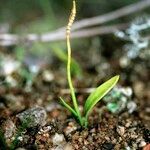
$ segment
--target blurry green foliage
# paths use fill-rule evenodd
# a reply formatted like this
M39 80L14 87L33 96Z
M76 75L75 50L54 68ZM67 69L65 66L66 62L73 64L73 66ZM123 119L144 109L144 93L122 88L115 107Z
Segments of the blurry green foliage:
M3 131L0 129L0 149L3 150L9 149L8 148L4 135Z
M36 21L31 21L17 27L14 31L17 31L15 32L23 34L30 33L39 33L48 32L56 28L57 27L61 26L64 18L63 13L65 13L64 11L62 14L62 16L60 16L62 19L59 19L59 23L57 15L62 11L64 10L60 9L58 10L60 11L56 11L57 6L58 7L62 7L63 5L67 5L68 3L64 1L56 1L58 2L51 0L37 0L36 2L33 0L30 5L28 9L30 10L32 8L29 8L33 5L40 11L43 13L43 16L38 19L34 20ZM45 56L49 56L52 54L53 54L59 59L63 62L66 63L67 61L67 55L66 55L64 43L63 44L48 43L44 43L36 42L31 44L33 45L31 47L30 45L30 50L25 47L27 46L19 45L15 47L15 52L16 56L19 61L23 61L26 51L32 51L32 52L34 55L43 57ZM72 74L79 76L81 76L81 69L77 62L73 59L72 64ZM26 4L22 3L22 6L26 5L30 2L26 1ZM8 4L13 3L15 3L16 2L9 2L8 0ZM16 4L18 3L15 4L21 7L20 4ZM13 0L15 1L17 2L17 0ZM65 6L64 7L63 9L65 9ZM19 8L18 12L20 10ZM21 19L24 20L24 18ZM14 7L13 5L12 8Z
M65 63L67 63L67 54L63 49L56 45L53 45L52 44L51 49L53 52L59 59ZM75 59L72 58L71 69L72 74L78 77L82 76L82 71L80 66Z
M22 34L31 33L37 33L41 34L42 33L49 32L65 25L66 22L68 17L68 13L70 10L73 1L67 0L12 0L1 0L0 3L0 18L1 22L5 22L10 24L10 32ZM77 20L82 18L91 17L109 12L110 12L126 5L127 5L138 2L140 0L127 0L123 1L117 0L111 0L111 4L109 0L77 0ZM46 43L40 44L42 43L33 43L32 46L31 50L35 51L36 55L44 55L48 56L50 52L64 62L66 62L66 53L64 50L66 49L64 45L65 44L63 41L63 47L60 42L56 44L54 43L49 43L51 44ZM19 45L14 48L16 52L15 51L17 59L21 61L25 55L25 51L27 51L27 47ZM86 49L89 45L84 46L89 42L87 42L79 40L75 40L76 44L75 45L82 48L77 48L80 49ZM74 68L75 74L81 74L81 68L74 59L72 68ZM130 16L125 17L129 19Z
M62 18L62 21L64 18L66 22L67 12L70 10L71 2L70 0L20 0L1 0L0 3L0 19L7 22L7 21L12 22L16 25L15 26L21 23L26 23L26 21L30 21L36 20L45 16L51 19L56 17L56 21L55 24L58 25L58 19ZM77 0L78 14L78 18L85 17L90 17L94 15L98 15L111 11L129 4L138 2L140 0L127 0L123 1L117 0L111 0L111 4L108 0Z
M17 59L17 60L22 61L23 61L23 59L25 55L25 51L24 47L23 47L19 45L15 47L15 55Z

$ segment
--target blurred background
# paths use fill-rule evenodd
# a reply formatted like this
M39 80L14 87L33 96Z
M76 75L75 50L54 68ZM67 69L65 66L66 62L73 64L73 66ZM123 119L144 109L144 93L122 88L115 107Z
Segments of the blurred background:
M143 95L148 99L147 93L149 85L148 80L149 82L150 53L149 48L150 30L150 19L149 15L150 11L150 0L127 0L123 1L119 0L77 0L77 9L76 22L72 30L72 47L73 52L72 65L72 74L78 82L74 82L76 87L94 87L109 77L116 74L121 74L121 80L119 84L129 86L139 96ZM0 0L0 74L1 84L10 87L21 87L28 91L31 91L34 84L39 84L35 87L42 91L44 90L48 92L50 91L57 92L56 87L67 87L66 76L66 63L67 59L65 35L65 29L72 6L72 0ZM48 88L44 88L41 82L35 82L40 78L47 82L53 82L55 86L50 87L46 84ZM146 96L142 93L143 89L146 94Z

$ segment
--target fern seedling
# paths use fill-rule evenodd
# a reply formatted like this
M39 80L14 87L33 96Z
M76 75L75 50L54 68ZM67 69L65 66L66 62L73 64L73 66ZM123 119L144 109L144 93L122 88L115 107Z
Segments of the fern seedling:
M73 104L73 107L72 107L68 104L61 98L60 99L62 103L75 117L79 122L80 125L84 127L87 127L88 123L88 118L89 114L95 105L111 90L115 85L119 79L119 75L117 75L113 77L98 87L97 86L96 90L89 95L85 103L83 110L83 115L81 115L81 112L80 112L78 103L75 95L75 91L72 83L71 76L71 50L70 37L71 27L74 21L76 14L76 4L75 0L73 0L73 6L69 20L66 30L66 38L68 54L67 65L67 77L70 90Z

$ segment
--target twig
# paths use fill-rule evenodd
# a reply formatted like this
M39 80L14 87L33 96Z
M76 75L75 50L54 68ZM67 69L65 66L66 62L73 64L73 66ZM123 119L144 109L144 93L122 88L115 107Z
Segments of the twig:
M83 28L99 25L110 21L136 12L144 9L149 7L150 5L150 0L143 0L141 1L124 7L100 16L89 18L78 21L75 22L72 28L72 33L71 38L88 37L100 34L108 34L114 32L114 29L121 29L123 28L119 25L108 26L90 29L83 30L79 30ZM22 36L14 34L0 34L0 45L3 46L9 46L14 45L20 43L20 41L26 41L35 42L33 41L49 42L63 40L65 39L65 26L54 31L48 33L40 34L42 35L34 34L29 34L25 36ZM80 31L77 31L75 33L75 30L78 30ZM108 28L108 32L107 30Z
M29 34L26 36L21 36L13 34L0 34L0 45L3 46L8 46L15 45L21 42L28 42L26 41L33 42L37 41L44 42L51 42L65 40L65 32L61 32L57 33L58 32L54 33L49 33L40 35L36 34ZM97 35L108 34L113 33L117 30L121 30L125 29L128 25L127 23L122 23L124 24L119 24L101 27L97 27L88 29L84 29L77 31L72 32L71 34L71 38L80 38L91 37Z
M88 29L84 29L80 31L81 30L74 32L73 32L71 37L74 38L80 38L91 37L97 35L101 35L113 33L117 31L118 30L122 30L127 28L129 24L128 23L124 23L122 24L118 24L109 26L99 27L92 28Z

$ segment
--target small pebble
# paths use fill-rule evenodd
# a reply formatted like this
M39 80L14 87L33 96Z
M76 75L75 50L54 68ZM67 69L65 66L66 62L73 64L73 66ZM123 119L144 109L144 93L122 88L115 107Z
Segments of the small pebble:
M5 75L9 75L15 71L20 67L20 62L19 61L15 61L15 60L9 57L5 57L5 59L1 62L2 70Z
M126 58L128 57L121 57L120 62L120 66L123 68L127 67L130 63L129 59Z
M64 130L65 135L69 135L69 134L77 129L77 125L76 127L75 124L72 122L69 123L69 124Z
M16 87L18 84L17 80L16 80L10 75L6 76L6 77L5 81L6 79L6 83L8 83L10 87Z
M126 150L130 150L132 149L128 146L124 149Z
M121 89L122 93L128 97L131 97L133 93L132 88L128 87L124 88Z
M127 128L131 125L131 121L129 119L128 121L125 125L126 128L127 126Z
M38 134L43 134L48 132L53 128L51 126L47 126L42 128L41 128L39 132L38 130Z
M46 82L51 82L54 78L54 76L50 71L46 70L43 72L43 80Z
M28 128L37 126L38 125L42 126L45 125L46 121L46 119L47 115L45 109L42 107L35 107L24 111L23 112L18 114L17 116L20 120L22 123L23 124L25 124Z
M121 126L118 126L117 129L117 133L121 136L123 136L125 132L125 127Z
M133 101L131 101L127 103L128 112L131 114L132 113L136 110L137 106L135 102Z
M147 144L146 143L145 141L141 141L139 145L139 147L143 147Z
M17 140L22 141L23 141L23 137L21 136L20 135L17 139Z
M63 143L65 139L64 140L64 135L62 134L55 133L55 134L52 139L54 145L59 145Z

